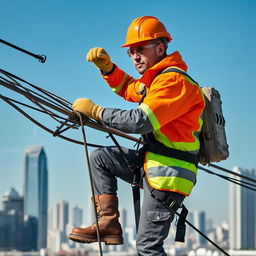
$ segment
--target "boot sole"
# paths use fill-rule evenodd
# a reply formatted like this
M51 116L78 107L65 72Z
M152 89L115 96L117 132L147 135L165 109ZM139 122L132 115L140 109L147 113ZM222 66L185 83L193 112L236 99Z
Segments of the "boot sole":
M76 242L83 243L89 243L98 242L98 239L96 237L90 236L86 236L79 234L74 233L70 233L69 238L70 239ZM123 244L123 237L117 236L103 236L105 237L100 237L101 242L105 242L106 245L116 245Z

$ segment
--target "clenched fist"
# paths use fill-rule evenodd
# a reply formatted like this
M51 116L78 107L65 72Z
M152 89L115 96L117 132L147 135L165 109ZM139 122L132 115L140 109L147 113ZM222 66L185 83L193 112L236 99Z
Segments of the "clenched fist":
M108 72L112 70L113 66L113 64L110 59L110 57L107 52L102 48L97 47L90 49L86 56L86 60L89 62L93 62L98 68L104 72Z

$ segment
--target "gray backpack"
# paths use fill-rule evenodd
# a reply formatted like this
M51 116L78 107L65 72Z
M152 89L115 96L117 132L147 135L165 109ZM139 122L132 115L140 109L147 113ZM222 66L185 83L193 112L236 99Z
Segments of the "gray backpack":
M220 97L220 93L213 87L201 87L202 91L204 95L205 101L205 108L203 112L202 119L204 120L201 132L199 136L200 142L199 158L199 162L203 164L208 164L212 162L218 162L227 159L229 155L228 145L227 142L225 128L225 121L222 110L222 103ZM160 73L161 74L171 72L176 72L188 77L190 79L197 84L199 84L194 80L185 72L175 68L170 68Z

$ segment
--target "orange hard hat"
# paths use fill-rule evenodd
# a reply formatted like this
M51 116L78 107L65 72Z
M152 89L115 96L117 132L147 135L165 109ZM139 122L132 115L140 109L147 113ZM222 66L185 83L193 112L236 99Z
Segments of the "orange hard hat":
M128 29L126 38L126 42L120 47L129 47L132 45L140 43L144 41L151 40L159 38L166 38L168 43L172 40L171 36L167 31L164 25L156 18L152 16L143 16L137 18L133 20Z

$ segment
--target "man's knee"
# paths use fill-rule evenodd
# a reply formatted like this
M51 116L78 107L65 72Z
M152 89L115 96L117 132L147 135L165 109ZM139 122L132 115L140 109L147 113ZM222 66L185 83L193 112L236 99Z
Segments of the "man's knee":
M97 149L91 152L90 157L90 162L94 164L97 163L95 164L99 164L102 160L103 159L105 154L102 148L98 148L100 149Z

